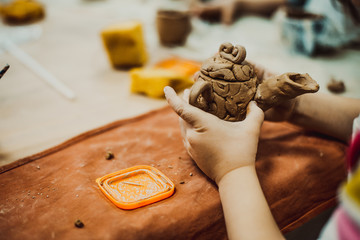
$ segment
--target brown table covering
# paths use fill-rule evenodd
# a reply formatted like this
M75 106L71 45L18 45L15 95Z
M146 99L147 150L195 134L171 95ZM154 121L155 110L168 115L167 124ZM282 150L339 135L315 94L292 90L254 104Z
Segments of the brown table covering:
M220 201L216 185L201 172L187 154L182 144L177 115L167 107L156 111L130 119L118 121L80 135L50 149L0 168L0 239L227 239L225 225ZM288 124L265 122L262 128L256 165L261 184L274 216L281 230L285 233L294 229L336 203L336 194L338 186L345 178L344 158L346 146L338 141L300 129ZM95 179L109 173L136 165L153 165L170 178L175 184L176 189L173 196L165 200L134 210L123 210L118 208L105 197L96 184ZM116 157L112 160L106 160L104 156L107 150L111 150ZM74 223L78 218L85 224L84 228L75 228Z

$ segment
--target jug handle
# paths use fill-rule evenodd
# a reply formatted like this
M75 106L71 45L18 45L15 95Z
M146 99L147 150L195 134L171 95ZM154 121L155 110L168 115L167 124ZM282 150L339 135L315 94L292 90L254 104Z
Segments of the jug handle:
M211 103L212 99L212 87L210 83L199 78L194 84L191 89L189 97L189 103L194 106L199 108L207 112L210 108L209 104ZM201 93L202 97L200 100L199 98Z

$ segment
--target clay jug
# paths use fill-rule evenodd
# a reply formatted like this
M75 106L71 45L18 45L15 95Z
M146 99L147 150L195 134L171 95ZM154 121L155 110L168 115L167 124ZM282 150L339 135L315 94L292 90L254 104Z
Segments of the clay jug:
M158 10L156 19L158 35L159 35L159 39L162 45L167 46L179 46L184 45L188 36L191 31L191 25L190 16L187 12L171 10Z
M242 121L246 116L247 106L251 100L257 101L259 107L265 111L269 108L289 99L293 98L301 94L318 91L319 87L317 83L307 74L287 73L260 81L257 77L254 67L249 63L245 61L246 55L246 51L244 47L238 45L234 46L230 43L225 43L220 46L219 52L204 62L194 84L191 89L189 99L189 103L226 121Z

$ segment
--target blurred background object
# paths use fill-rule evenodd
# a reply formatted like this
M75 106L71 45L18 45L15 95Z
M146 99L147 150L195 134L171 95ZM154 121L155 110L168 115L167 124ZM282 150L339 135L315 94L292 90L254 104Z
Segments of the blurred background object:
M45 16L45 9L43 5L39 2L34 0L15 0L8 3L1 5L0 12L4 23L11 25L21 25L33 23L42 20Z
M180 46L185 44L187 38L191 31L191 22L189 13L187 12L171 10L166 10L158 9L156 19L157 28L159 39L162 45L167 46Z
M346 91L346 88L344 82L342 80L338 80L333 78L331 78L328 83L327 86L328 90L333 93L337 94L342 93Z
M65 84L58 79L40 63L30 55L21 49L18 45L38 38L42 33L42 27L39 22L44 19L45 13L45 8L41 3L33 0L16 0L5 3L4 5L0 5L0 12L2 16L4 24L0 33L0 46L28 68L37 75L55 90L66 98L71 100L75 98L75 95L72 90L68 88Z
M360 42L360 7L359 1L355 0L255 0L229 0L223 1L213 0L211 1L193 1L191 5L191 12L200 18L212 22L219 22L229 25L241 17L252 15L260 16L268 18L273 15L279 27L283 42L288 48L291 51L309 56L313 56L321 54L331 54L344 48L354 46L358 46Z
M281 24L281 36L284 43L288 48L297 52L306 54L307 55L313 55L317 51L319 51L319 42L318 37L324 30L325 26L325 21L324 16L320 15L312 14L296 8L282 8L283 13L285 16Z
M114 68L127 68L137 66L141 66L147 62L147 56L146 49L143 35L142 24L137 21L129 21L111 25L102 30L101 34L104 45L110 61Z
M0 80L9 68L10 66L7 64L0 72Z

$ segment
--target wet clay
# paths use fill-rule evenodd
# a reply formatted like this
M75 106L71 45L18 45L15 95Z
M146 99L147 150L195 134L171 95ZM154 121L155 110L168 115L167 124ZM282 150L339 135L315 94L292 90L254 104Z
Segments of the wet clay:
M234 46L230 43L225 43L220 46L219 52L204 62L200 70L200 72L190 92L189 103L226 121L240 121L245 118L247 106L251 100L255 100L260 108L265 111L270 108L284 101L305 93L315 92L319 90L319 86L308 74L288 73L264 79L260 81L256 74L254 67L245 60L246 56L246 51L244 47L238 45Z
M156 20L159 39L162 45L167 46L179 46L184 45L188 36L191 31L191 26L190 15L186 12L177 11L171 10L158 10Z
M255 100L260 108L265 111L273 106L275 106L285 101L296 97L300 95L305 93L309 93L318 91L319 85L308 74L290 73L286 73L281 75L271 77L266 79L258 86L255 97Z
M341 93L345 92L345 85L343 81L334 79L335 78L332 78L327 85L328 90L332 92L333 93Z

